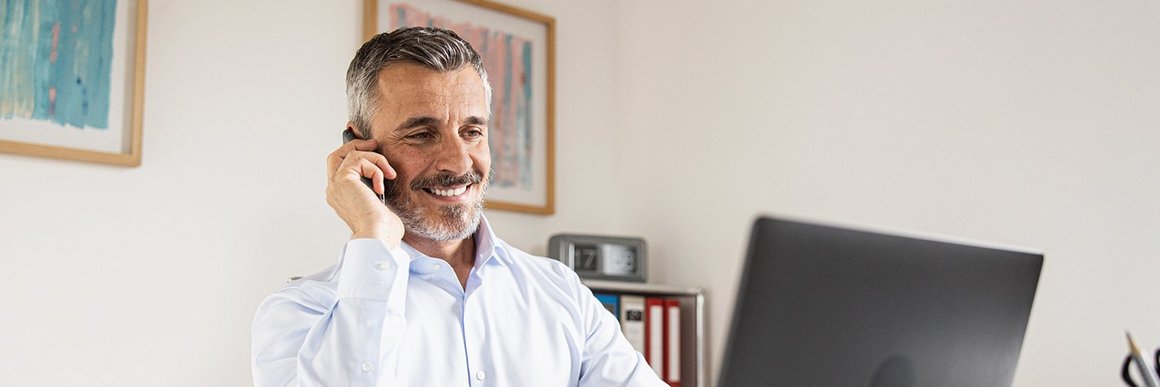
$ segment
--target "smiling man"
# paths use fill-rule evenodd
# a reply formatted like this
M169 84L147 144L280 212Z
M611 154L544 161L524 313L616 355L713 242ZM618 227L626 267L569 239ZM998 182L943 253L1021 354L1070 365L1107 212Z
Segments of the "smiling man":
M346 74L350 121L346 127L360 138L344 144L328 156L327 202L353 232L337 264L317 274L297 279L262 302L253 321L252 364L256 386L664 386L656 375L622 335L615 317L606 311L570 269L556 261L526 254L498 238L481 213L491 174L488 129L490 90L479 54L452 32L434 28L408 28L376 36L359 48Z

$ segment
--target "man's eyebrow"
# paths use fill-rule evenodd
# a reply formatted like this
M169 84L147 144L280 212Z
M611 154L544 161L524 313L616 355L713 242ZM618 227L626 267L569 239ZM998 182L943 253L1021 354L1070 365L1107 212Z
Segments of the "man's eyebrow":
M426 126L437 126L438 122L436 118L428 116L421 116L417 117L413 117L406 120L395 129L398 130L402 130L409 129Z
M428 126L438 126L439 120L433 117L427 116L421 116L417 117L413 117L406 120L398 126L397 125L396 130L403 130ZM466 124L471 125L486 126L488 122L487 118L472 116L466 119Z

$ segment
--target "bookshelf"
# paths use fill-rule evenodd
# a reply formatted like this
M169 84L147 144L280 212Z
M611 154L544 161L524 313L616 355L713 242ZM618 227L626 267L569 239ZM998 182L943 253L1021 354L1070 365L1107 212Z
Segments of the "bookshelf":
M708 375L704 365L705 342L704 311L704 297L701 288L659 284L622 282L598 280L583 280L582 282L595 293L609 293L672 298L680 299L681 321L681 351L680 355L682 384L686 386L702 387L709 386L706 382Z

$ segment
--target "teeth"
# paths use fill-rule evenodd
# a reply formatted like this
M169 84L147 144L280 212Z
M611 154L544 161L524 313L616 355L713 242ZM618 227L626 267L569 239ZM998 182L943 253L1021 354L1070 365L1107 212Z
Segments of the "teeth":
M453 189L431 189L430 191L438 196L442 196L446 197L457 196L464 193L468 187L464 186L459 188Z

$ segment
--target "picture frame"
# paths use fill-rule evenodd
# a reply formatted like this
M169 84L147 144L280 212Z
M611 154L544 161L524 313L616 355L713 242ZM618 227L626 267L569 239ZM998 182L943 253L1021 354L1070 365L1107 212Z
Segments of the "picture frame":
M555 114L555 19L549 16L488 0L364 0L364 35L368 40L376 34L407 26L428 25L450 29L468 41L484 58L484 64L493 90L492 103L492 117L489 135L495 177L487 195L486 208L549 215L555 212L554 128Z
M6 33L0 36L0 50L8 50L7 55L0 55L7 63L0 63L0 152L15 154L135 167L141 164L143 99L148 0L125 0L114 2L70 2L46 1L8 2L6 11L22 24L5 26Z

